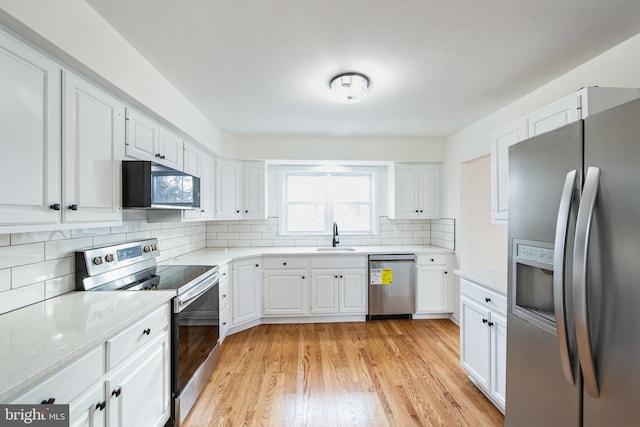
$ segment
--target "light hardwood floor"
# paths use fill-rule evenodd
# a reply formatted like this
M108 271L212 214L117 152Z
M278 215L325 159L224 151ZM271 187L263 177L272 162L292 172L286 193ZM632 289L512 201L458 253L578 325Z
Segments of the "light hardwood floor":
M263 325L227 337L223 343L220 362L205 389L185 422L185 427L216 426L293 426L297 427L370 426L500 426L504 424L503 415L471 384L459 363L459 327L449 320L380 320L358 323L298 324L288 325Z

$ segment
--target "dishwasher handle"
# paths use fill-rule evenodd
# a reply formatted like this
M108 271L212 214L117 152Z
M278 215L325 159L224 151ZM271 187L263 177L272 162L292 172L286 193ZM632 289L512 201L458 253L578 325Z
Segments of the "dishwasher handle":
M374 255L369 255L369 261L377 262L380 261L416 261L416 254L376 254Z

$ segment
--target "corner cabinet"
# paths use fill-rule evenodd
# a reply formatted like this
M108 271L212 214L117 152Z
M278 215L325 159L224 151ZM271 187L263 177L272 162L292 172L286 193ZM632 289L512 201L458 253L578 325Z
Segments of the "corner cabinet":
M495 130L490 132L491 174L491 196L492 222L501 223L508 221L508 180L509 176L508 161L508 148L513 145L524 140L556 129L594 114L640 97L640 89L587 87L578 91Z
M506 296L490 290L483 286L465 279L460 279L460 315L461 319L460 338L460 351L461 365L469 373L470 378L491 401L504 413L505 409L506 387L506 334L507 330L506 315L507 305Z
M440 164L434 163L395 163L389 175L389 201L388 216L392 219L424 219L441 217L442 168Z
M215 159L215 198L215 219L266 219L266 174L265 163L260 161L242 161L226 159Z
M233 332L237 332L244 329L254 326L260 323L261 309L261 287L262 275L261 258L250 258L232 263L232 324Z

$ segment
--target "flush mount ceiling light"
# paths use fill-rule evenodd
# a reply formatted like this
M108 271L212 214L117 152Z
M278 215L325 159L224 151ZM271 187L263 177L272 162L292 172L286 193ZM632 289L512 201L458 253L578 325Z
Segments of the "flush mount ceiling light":
M360 102L364 98L367 93L369 83L369 79L365 75L357 73L345 73L336 76L331 80L330 85L334 101L343 104L352 104Z

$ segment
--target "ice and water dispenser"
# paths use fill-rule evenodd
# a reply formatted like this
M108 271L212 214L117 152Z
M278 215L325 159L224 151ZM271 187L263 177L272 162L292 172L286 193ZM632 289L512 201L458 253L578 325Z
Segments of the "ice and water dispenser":
M530 241L528 240L514 239L513 244L512 269L513 275L512 282L511 307L514 314L551 332L555 333L554 294L553 285L553 273L554 251L552 243Z

